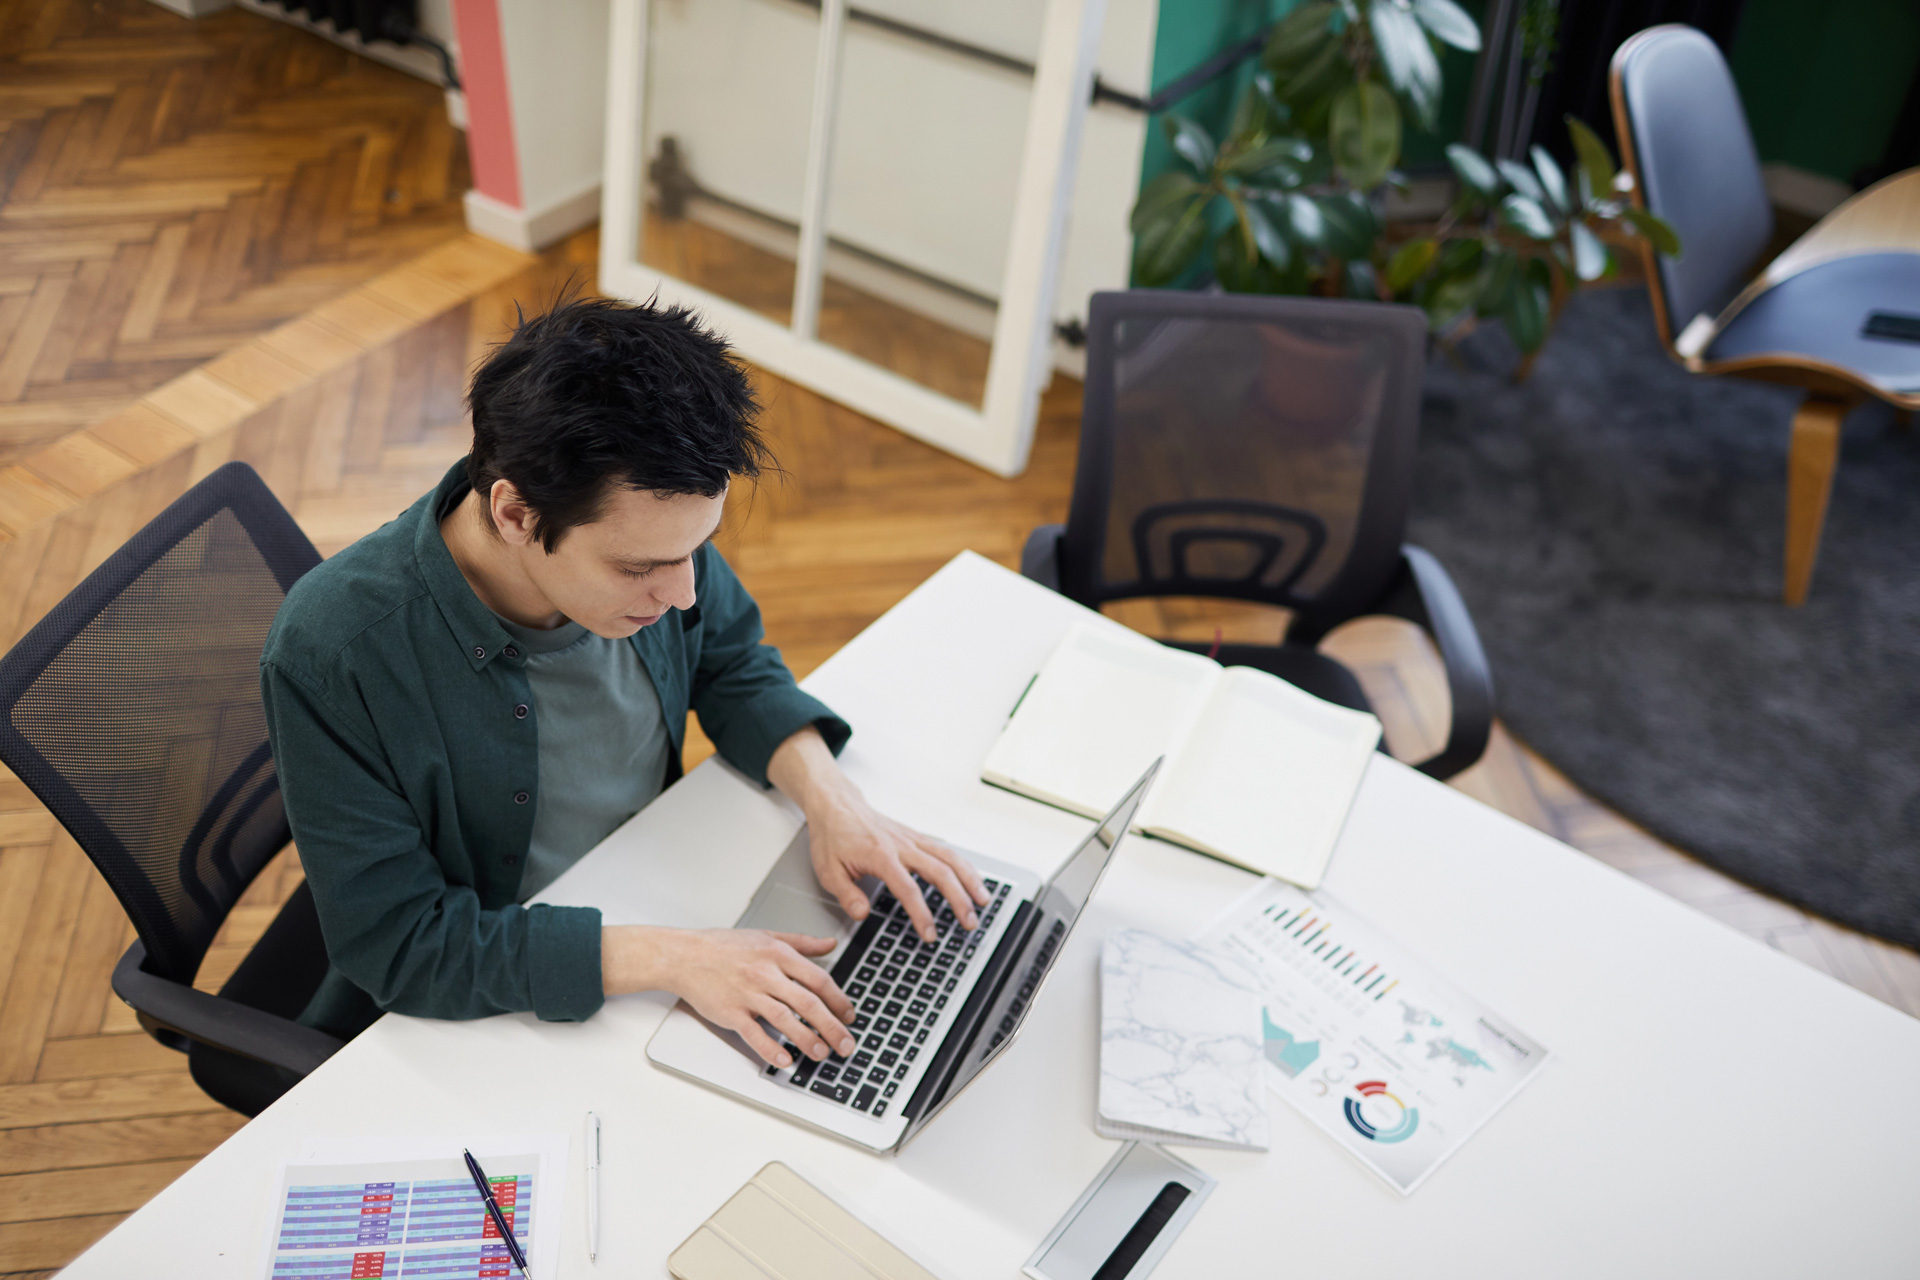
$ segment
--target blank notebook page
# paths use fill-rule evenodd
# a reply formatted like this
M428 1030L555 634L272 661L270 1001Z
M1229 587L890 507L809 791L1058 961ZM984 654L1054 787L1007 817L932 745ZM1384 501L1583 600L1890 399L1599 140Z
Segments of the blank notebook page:
M1308 887L1319 881L1380 731L1375 717L1323 701L1259 672L1228 668L1179 752L1172 772L1141 825L1175 831L1214 852Z
M1153 762L1183 736L1221 670L1214 662L1090 622L1077 623L1043 667L1009 727L990 752L982 772L991 780L1019 787L1088 816L1101 816Z

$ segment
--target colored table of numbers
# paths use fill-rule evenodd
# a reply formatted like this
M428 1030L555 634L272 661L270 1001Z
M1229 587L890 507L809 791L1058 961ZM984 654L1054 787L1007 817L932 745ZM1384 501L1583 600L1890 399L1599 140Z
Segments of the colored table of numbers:
M362 1181L332 1180L322 1168L290 1168L282 1193L272 1250L270 1280L389 1280L396 1277L420 1277L435 1280L502 1280L516 1273L510 1252L469 1177L386 1177ZM522 1251L530 1251L535 1187L529 1161L497 1160L500 1165L526 1164L528 1170L489 1175L495 1203ZM418 1173L441 1162L414 1162L403 1171Z

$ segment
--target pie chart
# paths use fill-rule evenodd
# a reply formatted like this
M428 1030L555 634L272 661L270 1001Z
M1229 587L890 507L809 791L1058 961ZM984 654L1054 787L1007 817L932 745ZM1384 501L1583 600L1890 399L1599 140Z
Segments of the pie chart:
M1380 1143L1398 1143L1412 1136L1418 1125L1418 1109L1407 1107L1387 1089L1385 1081L1364 1081L1353 1088L1358 1097L1348 1097L1343 1101L1345 1117L1352 1128L1365 1138Z

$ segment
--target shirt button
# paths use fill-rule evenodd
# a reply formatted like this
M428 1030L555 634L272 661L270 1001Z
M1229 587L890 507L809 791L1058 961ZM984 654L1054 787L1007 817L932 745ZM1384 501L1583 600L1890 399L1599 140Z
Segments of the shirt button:
M525 791L520 791L515 793L513 799L515 804L524 804L528 802L530 798L530 794Z
M484 659L487 650L482 646L475 646L472 651L475 659Z
M514 645L508 645L504 650L504 655L509 658L515 658L519 657L519 650Z
M517 704L514 708L514 715L516 719L525 719L529 712L529 708L527 704Z
M518 857L514 855L508 855L503 858L503 864L509 868L517 865Z

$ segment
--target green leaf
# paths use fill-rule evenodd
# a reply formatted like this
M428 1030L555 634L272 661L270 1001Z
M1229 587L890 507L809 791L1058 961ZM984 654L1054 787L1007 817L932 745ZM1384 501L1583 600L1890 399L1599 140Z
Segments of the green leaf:
M1476 310L1482 315L1495 314L1506 304L1519 273L1520 260L1517 254L1506 248L1495 245L1485 251L1477 276Z
M1476 270L1482 260L1485 251L1482 243L1475 239L1461 239L1447 241L1440 252L1438 275L1449 276Z
M1535 259L1528 263L1525 271L1515 282L1514 288L1500 312L1500 316L1516 346L1523 352L1530 353L1538 349L1545 340L1551 298L1550 271L1543 260Z
M1333 160L1347 181L1357 189L1368 190L1378 185L1399 158L1402 128L1398 108L1391 93L1374 81L1351 84L1333 100L1329 125L1329 143Z
M1373 264L1364 258L1345 262L1343 270L1344 280L1347 297L1372 301L1381 301L1379 284Z
M1441 95L1441 74L1439 64L1425 31L1410 11L1387 0L1376 0L1368 10L1375 45L1381 65L1393 89L1406 98L1423 127L1432 129Z
M1490 199L1499 192L1501 185L1500 177L1492 166L1476 152L1460 143L1454 143L1445 148L1448 161L1463 184L1481 197Z
M1183 204L1202 188L1200 184L1187 174L1176 170L1161 174L1146 185L1130 215L1130 230L1137 235L1166 208Z
M1576 221L1570 224L1570 233L1574 262L1574 274L1583 282L1595 280L1606 274L1609 263L1608 252L1596 235L1582 222Z
M1294 185L1299 179L1298 164L1311 156L1311 147L1299 139L1277 138L1252 148L1232 154L1224 166L1226 172L1237 175L1250 175L1281 167L1292 175Z
M1274 74L1269 70L1261 69L1255 73L1252 79L1249 92L1258 95L1265 107L1274 126L1280 127L1286 124L1290 114L1288 108L1281 100L1276 90Z
M1663 255L1677 259L1682 253L1682 246L1675 230L1662 219L1644 210L1630 207L1622 211L1622 216Z
M1311 247L1325 249L1328 244L1329 230L1320 205L1308 196L1290 195L1286 199L1286 224L1296 239Z
M1547 241L1554 237L1554 226L1552 220L1539 202L1521 194L1515 193L1507 196L1501 203L1500 208L1503 220L1512 228L1536 240Z
M1143 287L1156 287L1171 284L1183 274L1206 238L1206 210L1213 197L1203 191L1183 204L1167 207L1141 231L1136 239L1133 265L1135 278Z
M1322 130L1331 97L1342 83L1350 80L1351 72L1339 41L1328 42L1308 63L1283 73L1276 70L1276 92L1280 100L1292 113L1295 124L1306 133L1317 136Z
M1589 199L1604 199L1612 190L1615 173L1614 162L1605 144L1591 128L1572 115L1567 115L1565 119L1575 150L1581 172L1591 193Z
M1397 295L1426 273L1438 257L1440 244L1432 238L1428 237L1408 241L1397 248L1389 258L1386 269L1386 284Z
M1204 177L1211 174L1217 155L1217 147L1210 133L1201 124L1187 117L1170 114L1164 118L1163 125L1173 150Z
M1265 65L1279 74L1312 60L1328 43L1336 43L1330 24L1339 10L1333 0L1311 0L1297 6L1274 27L1262 55Z
M1327 250L1337 257L1350 260L1370 257L1372 246L1381 229L1365 199L1357 195L1349 193L1316 198L1316 202L1327 229L1325 239Z
M1473 18L1451 0L1413 0L1412 13L1433 37L1448 45L1469 52L1478 52L1482 46L1480 31Z
M1266 200L1248 199L1236 206L1250 230L1260 256L1281 271L1291 266L1292 250L1274 219L1274 212Z
M1546 196L1538 179L1531 169L1512 160L1503 158L1496 162L1500 172L1510 186L1517 192L1536 202L1545 202Z
M1480 291L1481 281L1477 273L1450 277L1441 281L1429 292L1425 305L1429 313L1431 326L1436 330L1442 329L1473 307Z
M1534 167L1547 200L1555 209L1564 214L1572 212L1572 206L1564 173L1551 155L1542 147L1534 145L1530 152Z

